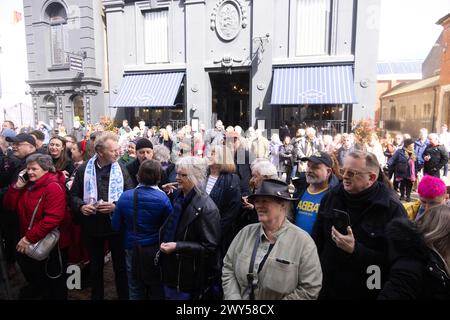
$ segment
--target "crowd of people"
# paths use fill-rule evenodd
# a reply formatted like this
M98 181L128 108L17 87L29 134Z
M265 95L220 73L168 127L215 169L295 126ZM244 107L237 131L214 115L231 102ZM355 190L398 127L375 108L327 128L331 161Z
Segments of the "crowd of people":
M444 124L439 135L421 128L416 140L406 133L380 137L374 132L364 140L355 133L324 135L312 126L293 131L285 124L268 139L260 129L225 126L219 119L210 131L202 124L195 133L189 125L174 131L170 125L163 128L147 127L142 120L133 130L125 119L120 128L106 128L100 124L84 128L78 120L70 131L60 126L54 129L41 121L36 129L28 128L17 129L11 121L4 121L0 137L0 168L1 194L0 221L2 246L8 265L8 276L13 277L18 265L27 282L17 299L67 299L66 269L69 264L78 264L88 279L92 300L103 300L105 255L111 253L117 297L122 300L163 299L173 300L338 299L450 299L450 214L446 184L440 177L447 176L450 136ZM27 255L27 248L42 239L56 227L60 233L59 242L45 260L39 261ZM369 273L375 266L380 272L374 286L368 285ZM412 191L417 191L419 199L412 197Z

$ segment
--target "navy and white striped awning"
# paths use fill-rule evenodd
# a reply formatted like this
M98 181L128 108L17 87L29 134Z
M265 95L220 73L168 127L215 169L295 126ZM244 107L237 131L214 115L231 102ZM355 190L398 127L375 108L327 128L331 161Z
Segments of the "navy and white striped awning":
M271 100L271 104L276 105L322 104L351 104L356 103L352 67L347 65L345 66L328 66L308 67L274 68L273 84Z
M164 107L173 106L181 84L185 72L172 72L170 73L139 74L125 75L118 94L111 107Z

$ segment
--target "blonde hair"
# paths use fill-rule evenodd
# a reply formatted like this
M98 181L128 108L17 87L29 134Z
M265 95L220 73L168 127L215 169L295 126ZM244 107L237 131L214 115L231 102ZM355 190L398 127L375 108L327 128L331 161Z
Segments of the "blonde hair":
M229 147L222 145L213 145L215 146L211 146L210 155L214 154L217 160L217 164L220 168L220 172L223 173L233 173L236 171L236 167L234 161L233 153L230 147Z
M424 237L425 242L428 247L435 250L443 257L449 254L450 246L450 207L444 203L443 204L429 208L423 215L418 222L419 231L420 230Z

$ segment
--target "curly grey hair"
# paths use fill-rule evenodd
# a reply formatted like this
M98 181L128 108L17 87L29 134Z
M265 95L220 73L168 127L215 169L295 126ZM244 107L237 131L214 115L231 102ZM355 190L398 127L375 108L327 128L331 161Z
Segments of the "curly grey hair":
M170 151L166 146L162 145L154 145L153 149L154 155L153 154L153 159L158 161L161 162L169 162L170 158Z
M50 155L38 154L33 154L29 156L28 156L26 160L26 164L28 165L29 163L36 162L44 171L55 172L56 172L55 165L54 167L53 161Z

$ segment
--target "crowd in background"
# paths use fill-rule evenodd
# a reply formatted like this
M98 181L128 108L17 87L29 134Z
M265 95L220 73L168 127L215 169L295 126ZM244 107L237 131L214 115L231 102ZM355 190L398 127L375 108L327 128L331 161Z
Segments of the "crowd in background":
M65 270L67 264L79 264L87 276L93 299L104 299L103 274L106 253L111 252L117 293L119 299L324 299L406 299L429 298L450 299L450 219L446 186L441 177L447 178L450 135L445 124L439 133L429 133L424 128L416 135L387 133L381 137L374 131L363 137L357 132L327 135L312 127L298 128L295 132L285 124L269 137L260 129L225 126L219 119L209 131L201 124L195 133L188 124L180 129L147 127L142 120L134 129L124 119L120 128L107 128L100 123L84 128L78 120L69 131L61 125L54 129L41 121L36 129L28 127L17 129L11 121L4 121L0 137L1 225L2 246L8 263L8 276L13 277L17 264L29 284L21 290L19 298L66 299ZM47 261L36 261L25 254L27 246L39 240L56 227L62 232L59 244L51 253ZM381 267L381 285L374 290L367 287L367 268L373 265ZM414 191L418 192L419 200L411 196ZM413 237L414 243L404 244Z

